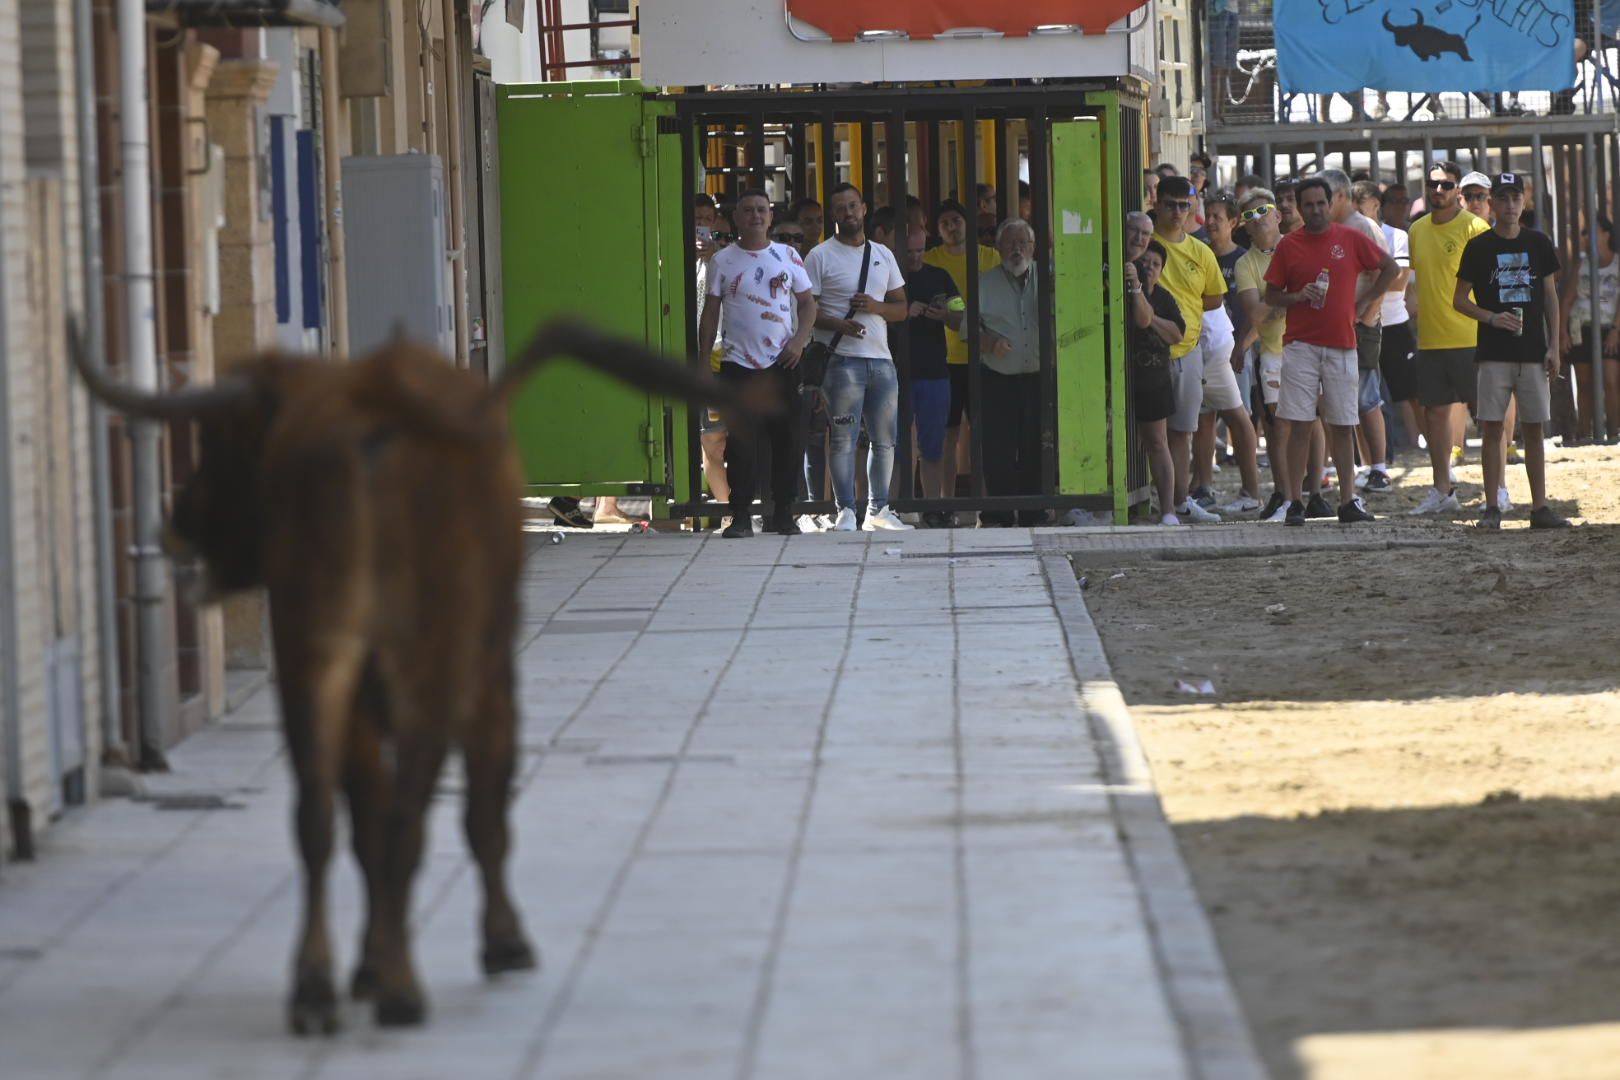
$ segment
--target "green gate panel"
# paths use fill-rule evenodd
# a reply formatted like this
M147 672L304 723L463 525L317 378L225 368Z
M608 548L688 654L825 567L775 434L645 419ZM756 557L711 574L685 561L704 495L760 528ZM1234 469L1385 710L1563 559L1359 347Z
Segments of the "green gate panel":
M673 115L673 103L655 101L634 81L501 85L498 98L505 330L509 351L519 349L546 318L561 314L579 316L633 339L684 351L684 316L671 336L665 313L667 284L660 280L660 191L672 184L679 202L679 166L664 175L656 132L659 115ZM528 480L534 488L576 494L623 494L627 485L666 483L663 400L628 388L570 360L543 368L514 398L511 421ZM684 307L670 302L671 313Z
M1104 318L1103 245L1109 226L1104 214L1101 122L1094 118L1052 123L1051 144L1055 287L1054 292L1058 381L1058 486L1062 494L1100 494L1110 491L1110 362Z

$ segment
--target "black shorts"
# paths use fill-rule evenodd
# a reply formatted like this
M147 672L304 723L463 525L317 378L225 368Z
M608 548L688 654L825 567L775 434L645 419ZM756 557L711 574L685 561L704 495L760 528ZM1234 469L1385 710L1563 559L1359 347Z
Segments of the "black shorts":
M951 395L946 425L947 429L958 428L965 416L971 421L971 411L969 405L969 367L965 364L949 364L948 367Z
M1176 403L1172 385L1168 380L1143 382L1140 378L1133 390L1132 399L1134 417L1137 422L1150 422L1168 419L1174 412Z
M1389 389L1391 402L1396 403L1412 400L1417 397L1417 379L1415 361L1415 342L1412 323L1408 321L1384 327L1380 344L1379 365Z
M1467 348L1436 350L1419 350L1416 359L1418 399L1424 407L1442 407L1458 403L1466 404L1472 413L1477 403L1477 371L1474 360L1476 348Z
M1574 345L1564 358L1566 364L1578 364L1584 366L1591 366L1591 356L1592 326L1586 322L1583 327L1582 343ZM1603 348L1603 355L1606 360L1620 359L1620 352L1613 351Z

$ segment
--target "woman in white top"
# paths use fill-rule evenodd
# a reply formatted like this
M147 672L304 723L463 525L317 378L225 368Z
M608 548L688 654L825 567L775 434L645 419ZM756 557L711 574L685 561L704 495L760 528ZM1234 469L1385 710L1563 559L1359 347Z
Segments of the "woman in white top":
M1577 437L1583 441L1593 437L1593 373L1591 355L1592 328L1589 272L1585 264L1588 238L1583 229L1579 239L1574 272L1563 276L1560 299L1562 320L1561 343L1566 362L1575 373L1577 386ZM1620 326L1616 322L1620 300L1620 261L1615 250L1613 222L1599 215L1597 237L1601 350L1603 361L1606 433L1611 441L1620 430Z

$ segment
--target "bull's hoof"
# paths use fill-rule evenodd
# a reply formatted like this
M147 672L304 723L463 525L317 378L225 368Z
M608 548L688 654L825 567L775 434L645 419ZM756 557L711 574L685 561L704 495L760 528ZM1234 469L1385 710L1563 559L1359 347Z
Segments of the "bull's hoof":
M340 1028L337 996L330 978L325 976L301 976L288 1006L288 1025L291 1032L298 1036L335 1034Z
M380 991L375 1003L375 1022L382 1027L397 1027L418 1026L425 1021L427 1010L425 1000L419 991L405 993Z
M481 954L482 967L486 976L494 976L505 972L536 969L539 965L537 954L527 941L519 938L513 941L486 945Z
M368 964L363 963L358 965L352 973L350 985L350 997L357 1001L369 1000L376 996L378 985L378 978L375 968Z

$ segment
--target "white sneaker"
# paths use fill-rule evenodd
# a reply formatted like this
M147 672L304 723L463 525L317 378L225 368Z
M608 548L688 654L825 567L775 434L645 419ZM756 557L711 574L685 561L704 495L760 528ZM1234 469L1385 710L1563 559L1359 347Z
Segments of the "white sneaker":
M906 523L887 505L875 511L869 508L861 525L862 531L906 531L913 530L914 526Z
M1499 511L1504 514L1509 512L1512 508L1512 505L1508 490L1504 487L1498 488L1497 499L1497 506Z
M1261 509L1263 504L1256 498L1246 495L1240 495L1237 499L1221 508L1221 512L1234 514L1252 512Z
M1179 516L1185 517L1195 522L1206 523L1217 523L1222 520L1219 514L1206 510L1195 501L1189 498L1185 503L1174 512Z
M1284 523L1286 520L1290 504L1286 499L1281 504L1270 516L1262 520L1267 523Z
M833 531L835 520L834 516L825 514L812 515L812 519L816 525L817 531Z
M855 511L851 508L845 507L840 510L831 531L857 531L857 525Z
M1421 504L1410 512L1413 516L1461 511L1461 506L1454 493L1444 494L1438 490L1431 487Z
M825 531L824 516L805 514L797 517L796 521L802 533L812 533Z
M1168 526L1178 526L1183 523L1175 513L1167 513L1161 516L1160 524Z

